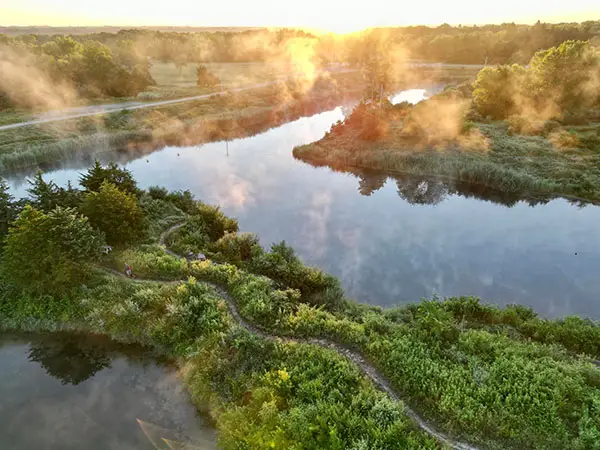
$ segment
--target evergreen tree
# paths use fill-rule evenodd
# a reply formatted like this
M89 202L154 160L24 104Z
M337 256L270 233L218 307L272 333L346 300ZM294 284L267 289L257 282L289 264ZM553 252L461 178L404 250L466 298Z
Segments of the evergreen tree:
M116 163L110 163L107 167L103 167L100 162L96 159L94 166L81 176L79 182L84 187L87 192L98 192L103 183L107 182L115 186L122 191L137 195L138 193L137 185L132 175L128 170L119 168Z

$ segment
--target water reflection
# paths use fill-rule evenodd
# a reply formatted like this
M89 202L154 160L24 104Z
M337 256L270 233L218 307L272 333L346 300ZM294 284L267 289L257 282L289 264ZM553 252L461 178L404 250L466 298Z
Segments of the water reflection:
M196 412L175 372L155 359L149 351L137 346L120 345L101 337L76 334L34 335L0 336L0 437L1 447L16 450L42 449L47 450L144 450L169 449L164 439L170 440L175 448L191 444L190 448L216 449L215 433Z
M389 97L390 102L395 105L403 102L407 102L413 104L418 103L442 91L445 85L443 84L436 84L438 85L433 85L422 88L417 88L405 90L402 90L394 94Z
M98 336L70 333L55 333L52 337L31 342L28 357L29 361L36 362L45 370L47 374L61 381L62 384L68 384L77 385L85 381L104 369L110 368L112 359L126 355L130 361L141 363L149 356L149 352L136 346L123 346L102 336Z
M531 198L525 193L504 193L480 186L473 186L424 177L406 176L391 177L349 169L335 171L327 167L314 167L296 160L292 156L293 147L320 139L333 123L343 118L343 109L337 109L294 121L250 138L186 147L166 147L126 163L142 188L160 184L172 190L188 189L205 202L222 205L225 213L237 217L243 230L258 233L264 245L285 240L296 248L305 262L318 266L339 277L350 296L372 304L391 305L433 295L478 295L486 301L500 304L519 303L530 305L544 315L555 316L574 314L600 318L600 277L596 274L600 263L600 233L596 230L600 219L600 208L592 206L579 207L563 199ZM47 175L59 184L78 179L78 170L61 169ZM25 193L24 177L18 175L10 180L17 196Z
M398 196L409 204L420 205L437 205L450 197L458 195L462 197L488 201L509 207L514 206L520 202L524 202L531 206L547 204L554 197L541 195L533 196L527 192L504 192L490 187L447 179L447 178L424 175L405 174L389 175L379 172L353 168L343 169L336 168L335 171L350 173L358 178L358 192L364 196L370 196L375 192L383 188L388 180L395 182ZM569 200L570 202L579 206L583 206L587 203L582 200Z

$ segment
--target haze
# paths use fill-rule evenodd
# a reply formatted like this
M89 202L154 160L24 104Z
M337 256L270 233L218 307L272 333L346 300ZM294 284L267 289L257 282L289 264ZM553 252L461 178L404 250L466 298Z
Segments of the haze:
M515 0L483 4L469 0L460 0L452 2L434 0L406 3L378 0L356 3L333 0L328 1L306 0L294 7L286 2L269 0L216 2L209 3L192 0L173 0L167 3L152 4L141 0L106 0L102 2L67 0L57 0L50 2L42 0L3 0L0 10L0 25L9 26L43 25L54 26L91 26L106 25L129 26L156 25L185 26L273 26L304 27L339 32L348 32L374 26L431 25L444 23L455 24L475 24L508 22L531 23L539 20L547 22L562 22L594 20L600 18L600 3L594 0L552 1L533 0L526 2Z

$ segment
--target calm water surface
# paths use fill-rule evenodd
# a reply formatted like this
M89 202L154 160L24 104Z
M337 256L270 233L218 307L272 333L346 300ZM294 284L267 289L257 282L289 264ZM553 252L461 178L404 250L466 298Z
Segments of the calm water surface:
M139 348L118 346L103 338L93 338L80 335L59 334L38 336L0 336L0 448L14 450L167 450L171 448L189 448L216 449L215 433L197 414L174 371L159 363Z
M560 316L571 314L600 318L600 207L579 207L561 199L531 207L527 202L502 199L502 204L485 199L499 197L480 192L477 197L461 195L467 191L437 181L408 177L398 180L375 174L351 174L334 172L327 168L315 168L292 158L292 147L320 139L333 123L343 118L343 109L338 108L275 128L254 137L193 147L167 147L142 157L121 153L105 153L102 158L120 161L133 172L142 188L159 185L172 189L189 189L203 201L221 205L225 213L238 217L242 231L258 232L264 245L285 240L295 247L305 262L316 265L341 278L348 295L364 302L387 306L432 296L475 295L496 304L520 303L532 306L543 315ZM48 173L47 177L61 184L78 179L78 173L89 164L76 160L65 163L66 168ZM24 174L9 179L18 196L25 194Z

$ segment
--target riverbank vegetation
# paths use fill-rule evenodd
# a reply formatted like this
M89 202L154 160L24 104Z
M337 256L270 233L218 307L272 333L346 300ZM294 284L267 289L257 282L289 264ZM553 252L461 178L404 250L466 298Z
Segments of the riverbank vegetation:
M447 177L454 180L487 186L508 192L572 196L595 202L600 201L600 80L600 51L590 43L582 41L567 41L556 47L536 53L527 68L519 65L490 67L481 70L475 81L448 88L443 92L415 105L368 102L362 104L342 123L336 124L322 140L293 150L295 157L315 165L327 165L337 168L357 168Z
M109 150L119 150L141 154L165 145L197 145L205 142L249 136L291 120L337 106L341 103L359 98L362 87L355 73L341 73L316 80L309 88L301 81L290 81L246 91L235 92L187 102L137 110L116 112L101 116L87 117L5 130L0 130L0 173L41 165L49 165L55 162L72 158L82 158L93 161L96 154Z
M377 391L357 366L336 351L302 339L326 339L360 353L387 377L406 403L444 432L487 448L547 448L592 449L600 440L600 370L592 361L600 357L600 327L593 321L572 317L556 320L540 319L531 309L517 305L501 308L484 304L472 297L436 299L385 310L347 300L336 279L316 268L306 267L284 242L264 250L256 236L238 232L238 223L215 207L198 202L187 192L169 192L160 188L139 191L128 173L117 167L95 166L83 178L84 189L60 188L40 177L33 180L31 200L14 202L3 184L1 199L10 213L0 219L3 243L0 328L7 330L48 330L69 329L106 334L120 340L137 342L160 349L178 360L195 403L208 409L214 418L223 448L371 449L440 448L440 444L410 421L402 404ZM111 209L112 222L94 220L94 209L106 204L97 198L122 196L121 207ZM209 260L188 261L165 251L158 236L173 225L181 225L165 235L168 248L179 253L202 252ZM138 279L132 280L114 274L130 263ZM238 316L228 311L231 300L249 327L239 326ZM52 262L58 262L54 276L40 274ZM114 246L110 254L98 257L105 242ZM142 218L141 226L127 226L133 216ZM266 339L264 333L285 337L279 340ZM11 255L30 255L13 262Z

